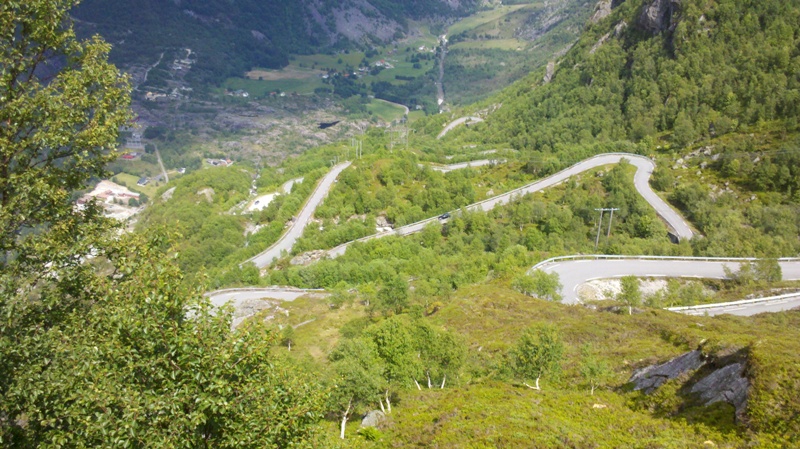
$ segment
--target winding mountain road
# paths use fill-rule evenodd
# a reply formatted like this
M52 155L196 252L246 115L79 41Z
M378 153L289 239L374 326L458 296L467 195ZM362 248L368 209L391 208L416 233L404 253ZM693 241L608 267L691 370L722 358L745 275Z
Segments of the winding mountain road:
M348 161L337 165L329 172L321 180L295 220L288 231L275 243L263 252L247 260L246 262L252 262L259 268L263 268L269 266L274 260L279 259L283 251L290 252L297 239L301 237L305 227L313 216L314 212L325 197L331 188L336 179L342 171L352 164Z
M742 261L750 261L755 259L738 259L686 258L648 256L568 256L547 260L533 267L549 273L557 273L563 286L562 293L565 303L572 304L578 303L577 288L581 284L594 279L620 277L630 275L642 277L666 277L725 278L725 266L735 271ZM514 198L554 186L573 176L591 169L620 162L624 159L636 167L634 182L635 188L667 224L674 235L681 239L691 239L694 235L693 231L680 215L652 191L648 182L655 167L654 161L642 156L623 153L610 153L589 158L555 174L522 187L471 205L465 209L487 211L510 202ZM289 252L338 176L351 162L336 165L320 182L289 231L274 245L250 260L261 268L267 266L284 251ZM712 315L722 313L749 315L765 312L788 310L800 306L800 295L766 300L746 301L717 305L708 305L695 308L677 308L679 312ZM291 300L308 292L296 289L266 288L229 290L207 293L216 303L257 299L263 297ZM376 234L341 245L328 251L327 255L332 258L344 254L350 244L393 235L402 236L420 232L427 224L447 218L434 217L429 219L398 228L391 232ZM800 280L800 259L779 259L784 280Z
M557 173L519 188L474 204L467 206L467 210L474 211L478 210L489 211L498 206L507 204L513 199L529 193L533 193L558 184L573 176L594 168L617 163L624 159L636 167L637 171L634 177L634 183L637 190L656 211L659 216L666 222L676 236L681 239L691 239L694 233L681 216L657 195L649 186L649 179L655 167L654 162L648 158L638 155L623 153L608 153L587 159ZM437 216L419 222L400 227L391 232L376 234L343 244L328 251L328 256L334 258L344 254L348 246L355 242L362 242L391 235L398 235L403 236L419 232L428 224L438 220Z
M466 123L477 123L485 121L481 117L473 116L467 116L455 120L449 124L437 135L437 140L442 138L453 129L456 127Z

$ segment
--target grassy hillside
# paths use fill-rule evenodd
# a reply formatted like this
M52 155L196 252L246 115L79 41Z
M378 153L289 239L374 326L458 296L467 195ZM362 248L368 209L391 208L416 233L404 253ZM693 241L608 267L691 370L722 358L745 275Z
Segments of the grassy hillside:
M796 331L800 313L788 313L751 318L729 317L689 317L652 309L630 316L610 310L594 310L579 306L565 306L528 297L511 290L505 281L461 289L427 317L417 319L460 336L468 354L457 376L448 377L445 389L423 387L420 392L411 382L396 389L392 411L378 433L357 435L357 423L349 427L347 446L368 447L424 446L429 447L709 447L708 440L716 447L789 447L798 441L800 425L796 418L797 402L789 392L795 390L800 374L791 353L798 350ZM319 373L331 369L326 355L346 340L355 339L387 321L351 297L332 310L326 302L310 301L286 305L289 317L277 319L286 324L307 323L294 330L291 355ZM512 351L525 328L552 323L566 347L559 371L542 379L542 391L530 390L515 373ZM732 407L721 402L707 407L687 388L714 368L732 360L744 360L749 364L750 398L746 419L737 422ZM700 347L710 363L703 369L668 382L652 395L634 391L626 383L636 369L663 361ZM583 369L590 356L608 368L593 395ZM379 408L375 398L364 410ZM335 444L334 430L329 428L330 442ZM409 316L422 305L415 301Z

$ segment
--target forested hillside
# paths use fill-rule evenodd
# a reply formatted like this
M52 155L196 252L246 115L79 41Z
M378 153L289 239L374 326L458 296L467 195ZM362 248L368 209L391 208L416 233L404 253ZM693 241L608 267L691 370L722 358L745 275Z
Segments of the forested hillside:
M86 0L73 12L82 33L99 33L114 45L112 60L123 65L146 62L152 64L165 49L191 48L196 54L197 63L190 76L197 81L216 84L230 76L239 76L253 67L278 68L287 65L289 53L314 53L326 50L343 49L381 43L400 35L407 30L407 19L459 16L473 9L477 3L473 0L456 1L424 0L398 2L379 0L343 4L336 1L237 0L233 2L212 0L161 1L157 0Z
M797 3L775 0L756 2L684 0L644 1L629 0L618 4L608 17L588 28L574 48L559 62L551 83L542 83L542 73L534 74L499 96L504 107L489 119L487 137L494 142L509 142L517 149L547 153L556 152L568 146L583 146L605 141L628 140L645 143L649 146L669 144L679 149L700 139L719 136L772 120L785 120L785 128L791 132L796 128L800 105L800 57L798 50L800 17Z

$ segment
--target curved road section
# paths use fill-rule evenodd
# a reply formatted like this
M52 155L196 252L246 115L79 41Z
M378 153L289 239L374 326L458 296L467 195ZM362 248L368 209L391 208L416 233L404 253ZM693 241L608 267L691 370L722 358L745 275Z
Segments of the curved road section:
M634 177L635 188L656 211L659 216L666 222L676 236L681 239L690 239L695 235L681 216L654 192L650 187L648 182L656 164L648 158L637 155L625 153L608 153L589 158L555 174L514 190L468 206L465 209L472 211L478 210L489 211L495 207L507 204L514 198L539 191L556 185L575 175L601 166L618 163L624 159L636 167L637 171ZM354 241L362 242L391 235L398 235L403 236L419 232L428 224L439 219L435 217L398 228L391 232L373 235ZM334 258L344 254L351 241L328 251L328 256Z
M577 293L578 286L586 282L597 279L617 278L631 275L639 277L664 278L693 278L726 279L725 266L735 273L742 262L755 260L750 259L675 258L670 257L586 256L600 258L595 260L567 260L557 258L542 262L533 268L549 273L558 273L562 287L563 302L567 304L580 303ZM800 306L800 298L791 299L783 298L785 301L772 303L760 302L728 304L724 307L733 306L745 316L766 311L786 310ZM784 280L800 280L800 259L780 259L779 263L781 267ZM719 305L717 313L733 313L729 311L722 311L723 307ZM713 315L711 308L705 307Z
M458 126L467 123L467 122L472 123L477 123L485 121L481 117L473 116L469 116L465 117L462 117L453 121L449 124L437 135L437 140L442 138L453 129Z
M286 233L275 243L263 252L244 262L252 262L259 268L263 268L270 265L273 261L279 258L283 251L290 252L297 239L301 237L304 229L312 217L315 210L325 197L331 188L336 179L342 171L352 164L348 161L334 166L332 170L323 177L306 203L297 218Z

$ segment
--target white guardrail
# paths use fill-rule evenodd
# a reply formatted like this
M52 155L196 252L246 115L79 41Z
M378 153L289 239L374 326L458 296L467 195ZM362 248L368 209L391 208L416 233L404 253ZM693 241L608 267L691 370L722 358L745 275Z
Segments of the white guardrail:
M745 258L723 257L708 257L686 256L661 256L639 255L569 255L550 258L540 262L533 266L529 271L532 271L554 262L569 260L604 260L608 259L627 260L665 260L688 261L728 262L751 262L761 260L760 258ZM800 262L800 258L794 257L774 259L780 262Z
M795 292L787 294L743 300L734 301L722 303L715 303L692 306L669 307L669 308L664 309L675 312L683 312L707 309L705 310L724 308L761 303L791 299L800 297L800 292Z

